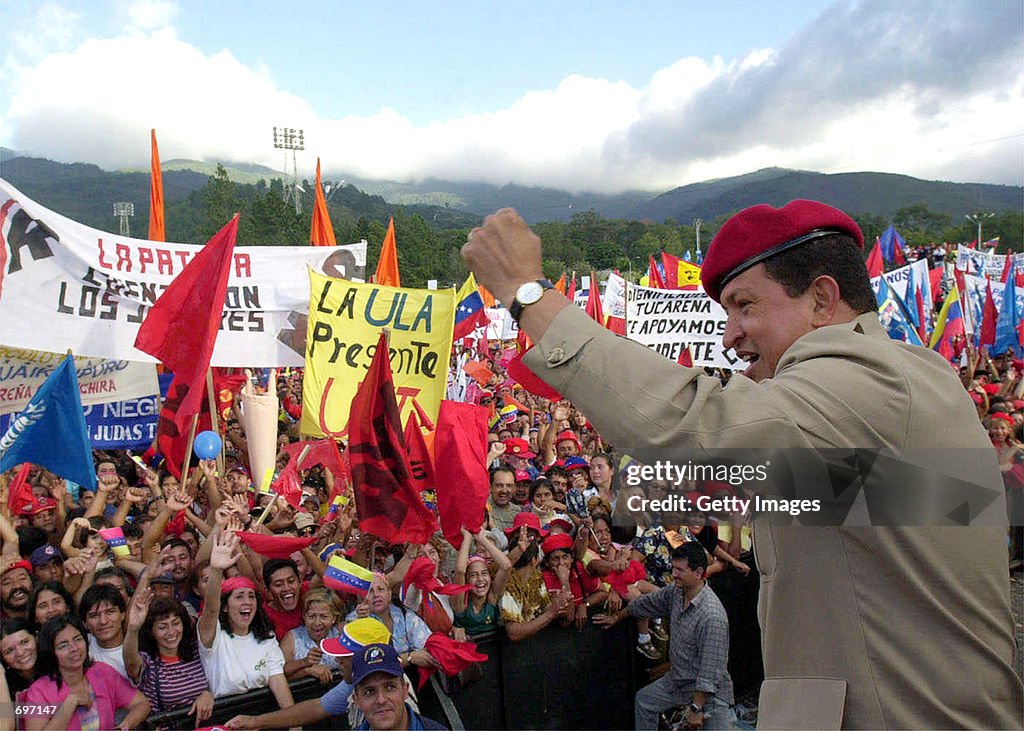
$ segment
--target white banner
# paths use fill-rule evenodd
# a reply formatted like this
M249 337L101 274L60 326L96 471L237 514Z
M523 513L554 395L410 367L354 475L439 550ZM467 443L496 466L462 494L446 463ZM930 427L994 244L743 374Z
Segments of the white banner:
M976 323L975 328L966 330L972 333L981 328L986 291L986 284L990 284L993 302L998 312L1002 310L1005 285L997 279L991 280L965 274L964 278L965 290L962 294L963 301L962 305L970 314L970 321ZM1014 287L1018 312L1024 312L1024 288Z
M926 313L931 313L933 309L933 296L931 289L928 261L922 258L910 264L887 272L883 275L887 283L902 299L906 300L906 292L911 274L913 275L916 287L921 290ZM878 287L878 276L871 280L872 286L877 293ZM906 303L909 307L911 303Z
M86 406L149 396L159 392L155 366L144 363L135 363L123 360L74 357L82 403ZM0 346L0 414L15 412L22 409L54 370L66 356L62 354L17 349Z
M76 354L109 359L154 362L151 357L133 348L137 330L151 305L201 246L132 239L86 227L37 204L0 179L0 319L3 342L14 347L54 352L70 349ZM257 367L302 366L309 295L307 267L334 277L365 278L366 241L356 244L337 247L259 247L237 246L212 365Z
M1006 262L1006 254L997 254L971 249L959 244L957 248L956 268L967 274L982 277L988 277L997 281L1001 281L1003 272ZM1014 253L1014 272L1024 270L1024 253Z
M625 293L626 283L623 277L611 272L607 281L604 294L602 298L602 305L603 313L606 317L611 318L625 319Z
M496 307L494 308L485 308L489 322L487 329L487 338L490 340L513 340L517 338L519 326L504 307Z
M684 349L689 346L694 365L727 368L745 367L732 351L723 347L722 340L727 318L723 307L709 298L702 288L689 291L655 289L630 284L626 285L626 336L655 350L676 363Z

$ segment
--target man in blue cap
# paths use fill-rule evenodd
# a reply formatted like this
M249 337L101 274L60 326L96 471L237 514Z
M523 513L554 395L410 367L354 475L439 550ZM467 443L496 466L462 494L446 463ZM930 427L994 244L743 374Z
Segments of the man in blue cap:
M364 714L364 721L353 731L428 731L434 729L445 729L444 725L415 713L407 702L408 689L398 655L390 644L370 644L354 655L352 661L352 683L354 687L353 699L356 706Z

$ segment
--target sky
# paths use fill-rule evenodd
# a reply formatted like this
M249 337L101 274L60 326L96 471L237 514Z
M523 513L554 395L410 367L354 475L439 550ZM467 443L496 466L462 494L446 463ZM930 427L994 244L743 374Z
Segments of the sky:
M411 182L428 178L550 186L578 192L655 191L774 166L834 173L872 170L954 181L1024 185L1024 10L1019 0L795 0L698 2L694 0L596 0L355 3L344 0L271 3L260 0L101 0L50 2L0 0L0 23L6 39L0 51L0 145L31 155L116 169L148 168L150 128L157 130L161 157L256 163L283 170L286 154L273 148L272 127L303 128L306 149L297 155L299 177L312 178L318 156L327 180L350 176Z

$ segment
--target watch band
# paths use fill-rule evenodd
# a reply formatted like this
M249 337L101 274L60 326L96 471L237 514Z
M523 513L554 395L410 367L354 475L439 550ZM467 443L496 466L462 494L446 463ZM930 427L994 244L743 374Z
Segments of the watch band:
M508 307L509 313L513 320L518 323L525 305L516 298L514 296L512 303ZM543 290L554 289L554 284L549 280L545 278L541 278L543 279L533 280L541 286Z

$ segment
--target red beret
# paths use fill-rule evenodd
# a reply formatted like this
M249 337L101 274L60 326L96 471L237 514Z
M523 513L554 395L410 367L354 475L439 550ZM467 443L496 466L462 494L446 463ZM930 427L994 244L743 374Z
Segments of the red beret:
M816 238L835 233L847 234L853 238L859 247L863 248L863 235L855 221L840 210L816 201L797 199L778 209L766 204L756 205L742 210L727 221L713 238L702 265L701 278L704 288L713 300L720 301L721 291L729 281L747 269L777 254Z

